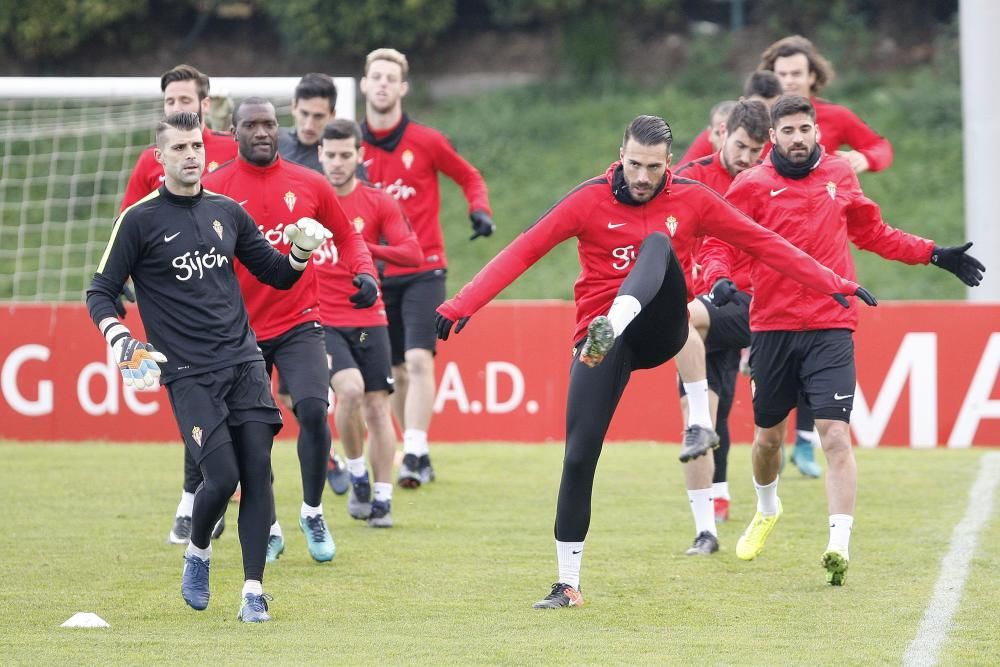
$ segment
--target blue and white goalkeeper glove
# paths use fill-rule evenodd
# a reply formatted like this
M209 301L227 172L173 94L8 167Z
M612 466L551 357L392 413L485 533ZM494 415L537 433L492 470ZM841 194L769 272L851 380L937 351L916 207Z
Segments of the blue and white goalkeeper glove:
M153 387L161 372L158 364L167 362L167 358L162 353L157 351L152 344L146 343L134 338L125 326L117 322L106 328L105 337L113 351L125 385L141 389Z
M285 237L291 245L289 260L293 267L301 271L306 267L311 253L318 248L327 240L332 239L332 232L316 220L304 217L298 220L295 224L287 226L284 230Z

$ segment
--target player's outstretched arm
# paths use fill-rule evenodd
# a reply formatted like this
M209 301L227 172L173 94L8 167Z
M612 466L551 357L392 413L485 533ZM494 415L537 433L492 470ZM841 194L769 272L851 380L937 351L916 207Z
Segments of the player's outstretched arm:
M106 318L100 322L99 327L106 340L113 351L125 385L141 389L153 386L161 371L158 364L167 362L167 358L150 344L134 338L128 328L114 318Z
M976 258L968 254L968 250L974 243L970 241L961 246L949 247L935 246L929 262L956 275L962 282L971 287L977 286L981 283L986 267Z

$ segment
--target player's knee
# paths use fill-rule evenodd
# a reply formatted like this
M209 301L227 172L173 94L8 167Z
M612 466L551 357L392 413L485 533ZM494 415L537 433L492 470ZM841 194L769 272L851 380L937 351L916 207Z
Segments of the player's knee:
M594 475L600 450L601 443L582 443L572 440L572 447L568 444L564 458L563 467L564 476L568 475L576 480Z
M335 390L336 401L341 408L353 413L360 408L364 395L364 384L351 382L347 383L338 384Z
M326 402L316 398L307 398L299 402L295 407L295 413L300 425L300 429L304 430L317 431L321 429L326 425L327 413L327 406Z
M758 428L754 440L754 446L766 452L774 452L780 450L782 443L782 434L781 429L774 428L766 429Z
M655 231L646 236L640 247L640 252L646 251L647 248L654 249L662 249L670 246L670 240L666 233L658 231Z
M429 350L417 349L411 349L406 352L406 361L405 366L407 375L411 378L428 376L433 374L434 370L434 360L433 356Z
M820 438L824 454L828 457L844 456L851 453L851 442L849 426L847 422L836 420L817 420L816 425L820 434Z
M362 412L366 423L370 424L378 424L390 417L390 411L388 397L385 392L372 392L364 394Z

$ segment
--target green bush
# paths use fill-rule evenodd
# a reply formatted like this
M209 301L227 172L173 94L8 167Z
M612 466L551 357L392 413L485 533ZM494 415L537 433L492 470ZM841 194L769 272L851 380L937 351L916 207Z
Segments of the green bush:
M362 0L332 3L321 0L262 0L261 7L264 12L275 19L285 47L288 52L306 54L327 53L362 55L375 48L386 46L402 49L431 46L439 35L452 26L455 18L455 0Z
M100 36L123 22L140 18L147 14L149 3L136 0L35 0L31 2L0 2L0 41L18 58L43 60L72 54L87 40Z

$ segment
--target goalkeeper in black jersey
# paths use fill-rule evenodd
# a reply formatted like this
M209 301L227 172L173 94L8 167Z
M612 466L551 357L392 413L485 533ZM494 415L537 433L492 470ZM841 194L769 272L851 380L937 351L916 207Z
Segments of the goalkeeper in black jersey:
M242 488L239 527L245 575L240 621L257 622L270 620L262 585L271 509L271 445L282 420L270 392L270 381L248 317L233 268L236 258L264 283L288 290L307 267L310 255L331 233L307 217L284 230L292 243L290 255L282 255L266 241L251 217L232 199L202 190L201 181L205 158L201 124L195 113L177 113L162 120L156 130L156 159L164 166L164 185L121 213L115 222L109 242L86 295L90 315L114 351L126 385L141 388L152 387L160 374L186 446L198 462L205 478L195 495L190 543L185 554L181 589L185 601L197 611L208 607L211 532L239 482ZM139 312L150 342L137 341L116 316L114 303L130 274L135 284Z

